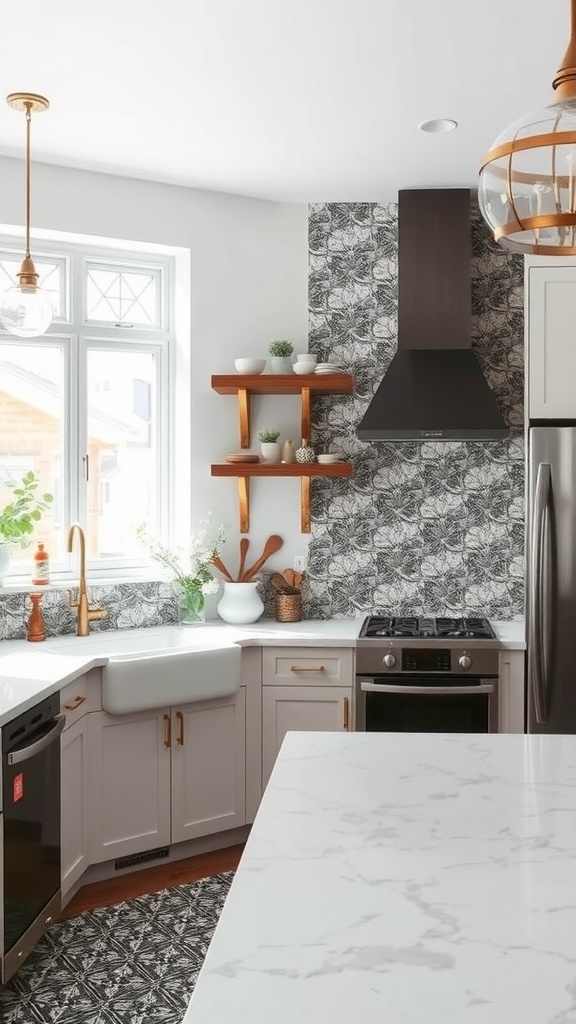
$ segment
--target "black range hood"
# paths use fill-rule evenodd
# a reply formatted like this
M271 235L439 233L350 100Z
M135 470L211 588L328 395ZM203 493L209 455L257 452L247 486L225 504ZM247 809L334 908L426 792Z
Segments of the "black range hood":
M431 190L400 190L398 206L398 349L357 430L357 436L363 440L494 440L509 436L510 432L471 346L471 256L470 189L435 189Z

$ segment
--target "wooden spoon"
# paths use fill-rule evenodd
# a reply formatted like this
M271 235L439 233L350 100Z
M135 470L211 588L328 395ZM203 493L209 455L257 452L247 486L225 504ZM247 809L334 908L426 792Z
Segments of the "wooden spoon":
M244 575L244 581L250 581L258 573L270 556L278 551L283 545L283 539L278 535L271 535L265 543L262 554L253 565Z
M283 572L273 572L269 581L272 587L276 590L280 590L287 594L297 594L296 588L286 582Z
M243 577L246 558L249 546L249 538L243 537L240 541L240 558L239 569L237 579L238 583L239 582L243 581Z
M217 556L212 559L212 563L221 573L227 581L232 582L236 582L232 576L226 568L224 564L218 556Z

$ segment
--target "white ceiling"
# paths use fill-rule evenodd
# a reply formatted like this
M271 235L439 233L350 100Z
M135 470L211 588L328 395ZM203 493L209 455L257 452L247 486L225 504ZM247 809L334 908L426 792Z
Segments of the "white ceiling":
M400 187L475 186L480 157L504 127L526 111L552 101L551 82L568 43L570 0L117 0L28 0L5 7L0 35L0 94L23 90L43 93L51 100L51 110L32 119L32 159L39 161L183 185L288 201L350 201L395 199ZM0 154L21 157L24 151L24 117L0 102ZM425 135L417 130L419 121L437 117L455 118L461 127L449 135Z

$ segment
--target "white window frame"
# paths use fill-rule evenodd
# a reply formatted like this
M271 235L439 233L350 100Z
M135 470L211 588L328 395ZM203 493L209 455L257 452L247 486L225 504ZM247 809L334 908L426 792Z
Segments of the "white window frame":
M142 244L113 239L97 239L45 231L34 238L31 247L33 256L39 261L48 257L63 261L68 279L64 306L68 319L55 319L42 338L28 340L31 345L53 340L64 345L64 389L69 398L65 405L63 429L64 451L68 476L67 505L63 503L62 516L68 524L77 519L84 525L87 521L88 490L83 483L83 456L86 450L87 417L80 412L86 405L86 359L89 346L102 348L121 340L124 347L133 343L137 351L150 352L157 357L158 458L159 486L158 511L161 539L168 544L188 534L190 527L190 253L188 249ZM86 318L86 264L95 261L116 269L133 267L158 270L162 283L160 298L161 327L119 327ZM117 582L134 579L159 579L159 574L144 552L141 559L87 561L87 577L92 582ZM68 583L78 579L77 552L73 552L64 566L50 569L52 583ZM0 224L0 253L22 253L19 240ZM29 579L29 573L10 576L9 589L21 589ZM0 339L15 340L0 326ZM79 382L79 388L72 394L73 381ZM188 502L182 502L182 494L188 495Z

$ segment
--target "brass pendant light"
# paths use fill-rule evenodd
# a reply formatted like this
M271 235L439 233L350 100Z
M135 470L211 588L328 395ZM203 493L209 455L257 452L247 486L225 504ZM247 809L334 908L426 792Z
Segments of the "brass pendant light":
M569 44L561 66L552 82L556 95L555 103L521 118L500 134L482 161L478 193L480 209L496 240L504 247L517 252L557 256L576 256L576 0L571 0L571 31Z
M53 309L50 300L38 286L38 276L30 252L30 129L32 112L42 112L49 108L49 101L41 95L26 93L12 93L7 96L7 103L12 109L25 112L26 118L26 227L25 254L18 275L19 284L6 290L0 297L0 320L8 332L19 337L34 337L44 334L53 319Z

